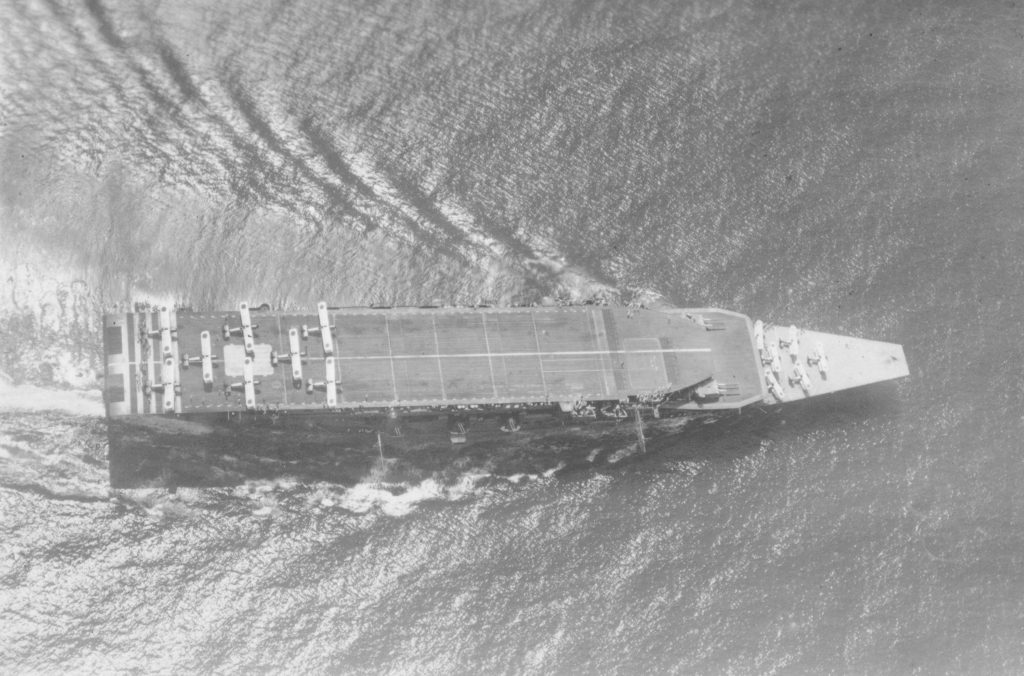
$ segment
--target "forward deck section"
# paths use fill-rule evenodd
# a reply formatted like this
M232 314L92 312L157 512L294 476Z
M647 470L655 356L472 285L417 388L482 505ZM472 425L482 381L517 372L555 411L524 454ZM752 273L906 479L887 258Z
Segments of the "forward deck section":
M777 363L773 365L771 358L765 359L764 366L769 369L779 388L769 401L773 403L803 399L908 376L909 370L902 346L897 344L781 326L769 325L764 329L765 345L770 350L774 347L777 353Z

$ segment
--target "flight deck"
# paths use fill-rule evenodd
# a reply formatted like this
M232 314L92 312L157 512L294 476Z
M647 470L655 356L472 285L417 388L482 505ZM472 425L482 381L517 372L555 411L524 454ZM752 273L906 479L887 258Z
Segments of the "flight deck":
M588 305L544 307L332 308L322 302L309 314L252 309L244 302L231 312L195 312L162 307L105 316L106 400L110 416L260 411L336 411L557 406L564 412L581 412L618 403L688 412L711 412L800 399L908 375L901 345L754 322L744 315L722 309L650 309Z
M106 317L110 414L181 413L258 409L351 409L624 401L664 396L713 381L724 369L730 376L713 398L718 406L761 399L764 394L747 318L727 311L687 312L589 306L506 308L328 308L322 303L315 314L260 312L241 303L237 312L201 313L165 309Z

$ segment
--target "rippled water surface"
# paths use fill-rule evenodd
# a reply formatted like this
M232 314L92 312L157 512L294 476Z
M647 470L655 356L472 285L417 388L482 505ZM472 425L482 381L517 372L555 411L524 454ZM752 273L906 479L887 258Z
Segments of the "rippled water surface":
M4 672L679 673L1024 673L1024 500L1024 361L1019 338L1024 321L1024 14L1015 2L526 2L263 2L12 2L0 4L0 260L4 272L0 320L0 659ZM220 489L110 491L102 410L95 393L101 310L139 299L167 299L207 309L247 299L292 308L328 299L339 304L532 302L543 296L628 298L640 291L661 293L670 303L726 306L768 320L904 343L913 376L903 383L751 423L728 421L686 430L639 453L634 444L589 456L590 463L511 469L468 458L444 473L391 477L386 469L351 487L281 480Z

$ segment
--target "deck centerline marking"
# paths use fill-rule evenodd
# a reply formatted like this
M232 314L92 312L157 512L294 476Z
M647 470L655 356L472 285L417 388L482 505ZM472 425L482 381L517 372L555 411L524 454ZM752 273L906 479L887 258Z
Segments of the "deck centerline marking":
M436 319L436 315L431 315L431 321L432 325L435 345L435 355L437 359L438 374L441 391L442 399L447 399L444 383L444 377L441 359L438 336L437 332Z
M539 336L537 332L537 328L535 315L532 313L530 314L534 337L537 350L538 362L541 378L542 387L546 395L548 390L544 370L543 356L540 349Z
M494 371L493 363L491 358L492 354L490 347L486 323L486 314L482 314L481 319L483 334L485 342L485 348L487 351L487 359L494 396L498 396Z
M458 358L515 357L550 357L573 356L616 355L682 353L697 353L712 352L711 348L669 348L665 349L629 350L556 351L548 352L525 351L521 352L481 353L437 354L437 358ZM396 359L431 359L436 355L424 354L413 354L411 355L376 355L354 356L336 356L335 360L359 361L363 360Z
M394 401L399 401L397 389L397 380L395 370L391 339L388 319L387 315L384 315L384 322L386 331L388 354L386 357L389 361L393 387ZM339 357L342 360L346 360L349 358Z
M709 347L675 347L663 349L607 349L585 350L569 350L557 352L467 352L459 354L436 354L442 358L460 358L475 357L482 358L490 356L535 356L539 355L547 357L572 356L586 356L620 354L662 354L680 352L709 352L713 349ZM360 356L335 356L334 361L358 362L369 360L429 360L434 354L367 354ZM323 362L325 357L305 357L308 362ZM134 366L144 364L146 362L126 362L126 366ZM391 347L390 338L388 335L388 351Z

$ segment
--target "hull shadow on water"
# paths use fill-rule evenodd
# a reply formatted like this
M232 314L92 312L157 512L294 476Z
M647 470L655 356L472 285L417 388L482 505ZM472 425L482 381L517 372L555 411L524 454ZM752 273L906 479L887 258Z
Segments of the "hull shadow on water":
M389 482L418 481L428 477L457 479L463 472L480 471L502 475L541 474L557 467L564 478L611 465L622 468L669 460L730 461L756 452L765 441L781 442L817 430L858 423L873 418L888 418L898 411L899 401L892 384L881 384L779 407L753 407L729 415L644 420L642 441L632 420L579 423L548 415L522 416L520 432L503 432L497 419L474 419L467 424L467 443L452 444L444 417L402 420L401 436L395 436L393 423L319 415L259 415L165 418L160 416L111 419L108 424L110 475L113 488L236 486L247 482L288 479L304 483L327 482L350 487L372 476Z

